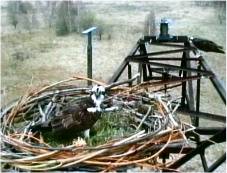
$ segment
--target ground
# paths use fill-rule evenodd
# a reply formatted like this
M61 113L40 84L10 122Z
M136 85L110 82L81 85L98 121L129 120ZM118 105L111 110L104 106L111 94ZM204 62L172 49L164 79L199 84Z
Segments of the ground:
M170 30L170 34L175 35L184 35L195 36L209 39L221 45L226 49L226 21L220 22L217 15L220 9L212 7L199 7L190 2L147 2L125 2L87 3L87 8L95 12L97 16L110 26L108 31L104 31L103 40L99 41L95 36L93 40L93 76L95 79L107 82L119 65L122 60L126 57L132 47L143 34L145 16L152 10L156 12L156 19L157 27L161 18L165 17L171 19ZM51 29L38 29L30 33L23 31L16 30L7 23L6 12L3 8L1 14L2 20L1 31L1 104L4 105L23 94L29 87L33 87L50 83L68 78L74 75L86 75L86 37L80 34L73 33L63 37L56 36L55 32ZM201 109L214 113L221 114L225 114L225 108L208 80L203 80L202 85ZM203 53L209 64L223 82L224 86L226 81L226 62L225 55L210 53ZM216 151L225 152L223 146L210 151L209 156L215 155ZM198 170L193 165L197 163L196 159L192 166L186 166L185 170L189 171ZM24 60L17 56L20 51ZM108 34L111 34L111 39L108 39ZM205 121L201 124L207 124Z

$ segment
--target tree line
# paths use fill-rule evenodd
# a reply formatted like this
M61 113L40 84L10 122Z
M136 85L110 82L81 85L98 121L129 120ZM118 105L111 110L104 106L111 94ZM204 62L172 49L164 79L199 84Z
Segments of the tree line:
M42 27L48 28L50 29L54 29L57 35L65 35L74 32L80 33L82 31L90 27L95 25L98 29L97 33L98 33L100 41L102 39L102 35L104 31L108 26L101 20L97 18L94 12L90 11L82 1L66 1L44 1L46 2L38 1L31 2L27 1L8 1L7 8L6 6L8 20L15 30L19 26L28 31L31 32Z

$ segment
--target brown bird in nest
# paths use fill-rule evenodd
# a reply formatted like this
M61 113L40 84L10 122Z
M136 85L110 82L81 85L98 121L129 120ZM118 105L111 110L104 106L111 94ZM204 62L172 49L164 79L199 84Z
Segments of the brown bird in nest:
M85 131L84 135L89 138L89 133L90 129L100 117L102 112L107 112L116 110L120 109L118 108L120 107L111 105L111 107L106 108L102 108L100 107L104 107L103 104L105 96L105 92L111 88L130 82L131 82L140 76L137 73L133 78L126 81L113 83L105 87L96 85L92 87L90 97L79 102L75 104L75 103L64 107L60 112L50 118L46 117L45 113L42 113L42 122L32 126L31 128L33 132L38 131L45 131L52 132L59 135L59 134L63 134L64 135L71 132L74 133Z
M101 106L104 100L105 92L105 88L102 86L94 86L91 90L91 95L87 99L83 100L78 103L71 104L67 106L66 106L56 115L52 117L48 120L44 122L42 122L31 127L32 131L45 131L52 132L56 134L58 133L62 134L73 131L74 132L80 132L85 131L84 135L86 136L84 137L89 137L89 131L90 129L100 117L103 110Z

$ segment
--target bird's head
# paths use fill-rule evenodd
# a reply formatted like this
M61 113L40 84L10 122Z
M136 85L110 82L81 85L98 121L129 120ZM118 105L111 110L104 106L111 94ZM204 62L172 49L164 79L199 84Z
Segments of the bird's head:
M196 48L196 46L194 44L194 37L190 36L188 39L188 43L189 42L191 48ZM196 54L196 53L195 52L195 54Z
M99 112L100 110L101 112L101 105L104 100L105 96L105 88L102 86L101 86L96 85L92 87L91 92L91 98L93 101L95 105L95 106Z
M104 96L105 94L105 88L102 86L100 86L96 85L92 87L91 92L91 96L95 96L97 98L101 97L99 96Z
M194 37L191 36L187 39L189 39L189 41L193 41Z

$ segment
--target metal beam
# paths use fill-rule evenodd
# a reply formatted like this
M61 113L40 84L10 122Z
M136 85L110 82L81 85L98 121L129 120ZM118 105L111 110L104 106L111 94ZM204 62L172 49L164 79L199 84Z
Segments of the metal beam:
M210 79L213 85L217 91L221 98L225 105L226 103L226 91L223 85L218 77L214 74L213 75ZM200 57L201 61L201 64L204 69L208 71L212 71L212 70L206 61L203 57Z
M146 56L152 56L157 55L170 54L182 52L189 50L194 50L191 48L181 48L183 49L178 49L165 51L161 51L157 52L147 53L147 55L136 55L132 56L132 55L127 57L132 58L134 58L132 57L137 58L146 58Z
M132 77L132 69L130 64L128 64L128 79L131 79ZM129 86L132 86L132 82L129 82Z
M185 143L172 143L168 144L168 145L161 154L163 153L167 154L165 153L177 153L182 152L180 153L185 154L191 152L191 151L196 148L194 148L188 145L185 146ZM162 147L166 144L158 144L156 145L155 145L148 149L148 151L158 150L162 148L164 148Z
M197 127L195 128L197 129L193 130L201 135L213 135L225 129L225 127Z
M182 85L181 96L182 94L181 101L181 106L184 107L185 107L186 95L186 81L184 81L183 83L182 81ZM183 68L187 68L187 62L186 64L187 55L188 57L187 51L184 51L182 56L181 67L181 68L185 69ZM187 71L183 71L183 78L186 78L187 76ZM181 76L181 72L180 75L178 76Z
M108 82L110 84L117 81L120 76L128 64L128 61L127 63L126 58L120 65L114 74Z
M159 90L155 90L152 92L156 92L170 89L178 87L179 87L183 84L175 84L177 85L168 86L165 88L157 89Z
M188 41L188 36L171 36L171 40L168 41L168 43L183 43L187 41ZM160 42L157 38L156 36L144 36L144 38L145 39L141 40L140 41L152 43L163 43L165 42Z
M147 59L143 58L131 57L129 58L133 58L141 60L157 61L181 61L182 59L183 58L169 57L159 57L145 58ZM199 61L199 59L197 58L187 58L186 61Z
M212 172L223 163L226 159L226 153L224 153L221 157L212 164L207 170L207 172Z
M82 32L82 34L86 34L88 36L87 47L87 77L91 79L92 79L92 32L96 30L96 27L92 27ZM88 85L92 85L92 81L89 80L87 81Z
M186 91L186 87L188 87L186 93L187 100L187 104L189 108L191 111L195 111L195 104L194 97L193 82L191 81L189 81L186 83L185 81L185 85L188 84L186 85L189 85L184 87ZM184 64L187 68L191 68L191 61L185 61L190 58L190 53L189 51L185 51L184 53L185 55ZM194 117L196 118L192 118L192 121L193 125L198 126L198 124L196 124L196 123L199 118L200 117ZM184 43L185 47L189 47L190 45L190 43L188 42L186 42ZM187 72L186 76L190 76L192 75L190 71L188 72ZM183 74L184 76L184 71ZM183 88L183 85L182 86Z
M198 112L194 111L186 110L183 109L183 110L179 108L178 111L178 112L183 114L187 116L198 117L211 120L225 123L226 121L226 117L221 115L214 114L202 112Z
M154 42L149 44L152 44L150 45L159 46L172 47L179 48L184 48L184 45L175 44L169 43L160 43Z
M200 155L202 163L204 170L204 172L207 172L208 167L207 162L205 155L205 149L201 151Z
M108 82L109 84L117 81L120 76L128 64L128 61L125 59L127 59L126 57L118 68L114 73L113 75ZM139 46L138 42L137 45L136 43L130 52L128 56L133 56L137 51L139 47Z
M130 62L133 62L143 64L148 64L161 67L173 69L187 71L195 72L196 73L200 73L204 75L212 76L214 74L210 71L198 70L199 69L191 68L183 68L179 66L167 64L160 63L154 62L144 62L137 59L129 58L126 59Z
M185 155L175 162L169 166L169 168L174 169L178 168L179 167L191 159L198 154L202 153L201 152L201 150L203 150L210 146L210 145L214 144L214 142L220 143L225 141L226 139L226 129L224 129L207 140L201 142L200 145L198 145L196 149L195 149L191 152ZM220 164L219 162L218 167Z
M146 62L149 60L147 60L148 56L147 58L147 53L145 43L141 43L143 44L140 44L139 49L140 56L141 55L145 56L146 57L142 60ZM147 64L142 64L142 69L143 77L143 81L147 81L148 80L147 69Z
M201 84L200 86L201 80L199 79L197 79L196 90L196 108L195 108L197 113L198 112L200 111L200 92ZM199 118L195 118L195 125L198 126L199 126ZM201 70L201 60L200 60L197 66L197 69L200 70ZM200 73L196 74L199 76L200 76Z

